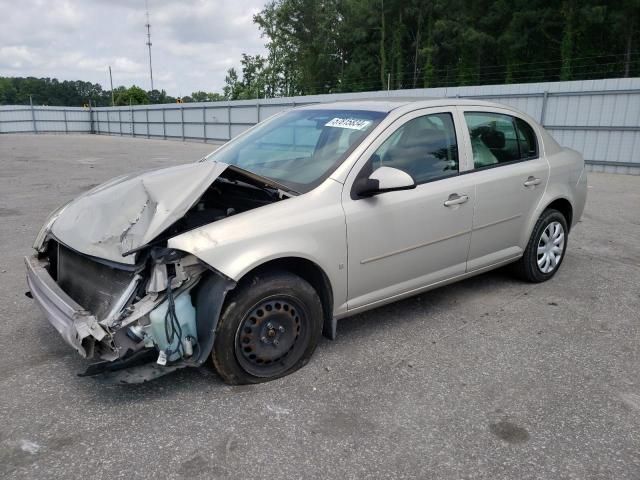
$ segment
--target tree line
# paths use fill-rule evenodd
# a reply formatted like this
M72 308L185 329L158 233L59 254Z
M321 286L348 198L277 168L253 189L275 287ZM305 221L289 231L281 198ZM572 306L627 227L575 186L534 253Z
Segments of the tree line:
M195 92L181 101L213 101L390 89L535 82L640 76L640 0L417 0L271 0L253 19L265 39L267 55L242 55L239 69L232 68L227 71L223 92ZM155 103L172 103L178 100L162 90L146 91L138 87L118 87L112 92L90 82L27 78L0 78L0 104L28 104L30 95L34 104L79 105L90 102L97 106Z
M28 105L31 101L35 105L66 106L107 106L114 105L118 106L185 102L196 102L217 101L226 99L222 94L199 91L183 97L174 97L167 94L165 90L154 90L146 91L139 87L134 85L130 87L120 86L112 90L104 90L100 84L82 81L60 81L54 78L14 77L0 77L0 105Z
M254 19L266 40L267 57L243 55L240 74L233 69L229 70L224 94L229 98L244 98L392 89L553 81L636 76L640 74L640 56L637 51L640 40L640 0L412 0L272 0Z
M165 90L156 90L146 91L134 85L130 87L120 86L111 91L103 89L100 84L82 81L60 81L54 78L14 77L0 77L0 105L28 105L31 101L35 105L68 106L80 106L87 105L98 106L123 105L133 105L163 103L175 103L178 99L167 94ZM199 101L207 101L212 98L203 92L194 92ZM186 101L195 101L190 97L186 97Z

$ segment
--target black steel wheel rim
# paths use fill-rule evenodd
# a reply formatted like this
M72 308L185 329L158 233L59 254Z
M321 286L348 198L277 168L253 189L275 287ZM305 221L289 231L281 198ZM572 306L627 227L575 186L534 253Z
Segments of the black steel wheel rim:
M235 345L236 357L240 365L247 373L259 377L267 377L276 376L284 373L294 366L302 356L308 344L309 338L309 332L307 326L307 312L302 302L291 296L278 295L263 299L250 309L241 322L237 331Z

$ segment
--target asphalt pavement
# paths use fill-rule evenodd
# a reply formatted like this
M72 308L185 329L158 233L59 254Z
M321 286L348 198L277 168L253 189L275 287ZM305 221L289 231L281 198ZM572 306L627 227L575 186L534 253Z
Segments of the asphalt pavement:
M340 321L336 341L322 340L311 362L293 375L259 386L227 387L210 368L182 370L143 385L110 385L76 375L87 365L48 324L34 302L26 297L23 256L30 254L32 241L50 211L91 187L119 174L196 160L213 149L212 145L89 135L0 135L0 478L257 478L588 479L640 479L640 176L590 174L587 211L570 236L567 255L557 276L546 284L524 284L502 269Z

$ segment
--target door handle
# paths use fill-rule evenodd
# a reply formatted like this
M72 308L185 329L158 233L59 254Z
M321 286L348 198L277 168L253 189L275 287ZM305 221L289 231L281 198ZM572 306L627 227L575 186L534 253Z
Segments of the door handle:
M454 193L449 196L449 199L444 202L444 206L448 207L457 205L462 204L468 201L469 197L468 196L464 194L460 195L456 193Z
M525 181L523 185L526 187L536 186L537 185L541 183L541 179L536 177L531 176L530 175L526 181Z

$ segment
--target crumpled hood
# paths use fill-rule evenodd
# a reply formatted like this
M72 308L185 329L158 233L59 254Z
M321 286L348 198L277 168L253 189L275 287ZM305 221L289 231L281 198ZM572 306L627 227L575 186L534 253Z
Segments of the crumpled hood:
M206 161L155 170L146 173L115 178L78 197L61 210L51 227L52 234L64 244L82 253L120 263L135 264L135 256L128 253L146 245L183 216L226 168L227 164L211 161Z

